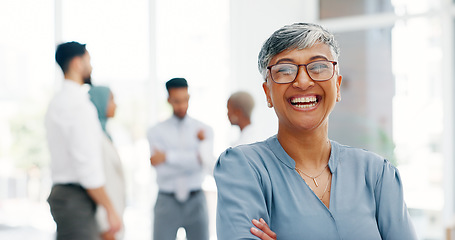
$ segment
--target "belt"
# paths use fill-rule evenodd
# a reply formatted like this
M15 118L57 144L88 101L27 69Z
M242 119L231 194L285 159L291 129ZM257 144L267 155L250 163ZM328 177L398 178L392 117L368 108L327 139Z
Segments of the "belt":
M56 183L58 184L54 184L53 186L56 186L69 187L75 188L86 189L84 188L79 184L77 183Z
M193 196L198 194L202 192L202 190L200 189L196 190L194 190L190 192L189 197L193 197ZM167 192L159 191L159 194L163 194L169 196L175 197L175 193L171 192Z

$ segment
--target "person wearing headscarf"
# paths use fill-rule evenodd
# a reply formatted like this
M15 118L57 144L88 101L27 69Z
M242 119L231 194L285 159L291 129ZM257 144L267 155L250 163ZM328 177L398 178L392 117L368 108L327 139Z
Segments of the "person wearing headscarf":
M116 106L112 92L108 87L100 86L92 86L89 91L90 99L95 106L97 110L99 120L104 133L102 144L103 163L106 180L105 189L119 215L122 216L126 205L125 196L125 182L123 170L120 158L116 149L113 144L112 139L106 128L108 119L114 117L116 108ZM123 227L117 234L112 234L108 231L106 217L105 218L106 212L104 208L98 207L96 215L97 221L99 225L101 236L103 240L118 240L123 238L124 232Z

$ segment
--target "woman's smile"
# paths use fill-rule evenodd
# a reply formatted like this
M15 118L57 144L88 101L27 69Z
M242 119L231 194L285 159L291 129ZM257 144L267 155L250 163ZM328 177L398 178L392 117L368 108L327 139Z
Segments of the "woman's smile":
M309 111L313 110L317 108L319 103L322 98L320 95L306 95L304 96L294 96L289 98L288 101L292 107L296 110L301 111Z

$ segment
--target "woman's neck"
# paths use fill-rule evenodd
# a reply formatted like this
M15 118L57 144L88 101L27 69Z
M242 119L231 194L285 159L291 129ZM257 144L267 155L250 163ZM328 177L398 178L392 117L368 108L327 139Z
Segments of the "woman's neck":
M331 146L330 142L327 136L327 127L320 127L320 128L305 132L302 132L294 130L287 130L283 128L279 128L277 137L282 147L295 162L297 168L309 171L315 171L319 170L327 165L330 156Z

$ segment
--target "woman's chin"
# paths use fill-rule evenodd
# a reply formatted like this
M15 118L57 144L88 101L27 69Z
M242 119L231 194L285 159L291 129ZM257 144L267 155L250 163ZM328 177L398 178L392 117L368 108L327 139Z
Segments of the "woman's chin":
M314 119L310 119L306 120L299 119L294 121L291 120L289 124L288 123L288 128L294 133L306 132L318 129L318 128L322 127L322 124L320 124L324 121Z

